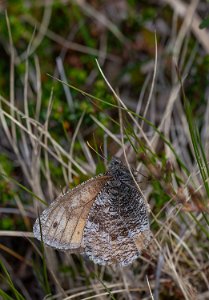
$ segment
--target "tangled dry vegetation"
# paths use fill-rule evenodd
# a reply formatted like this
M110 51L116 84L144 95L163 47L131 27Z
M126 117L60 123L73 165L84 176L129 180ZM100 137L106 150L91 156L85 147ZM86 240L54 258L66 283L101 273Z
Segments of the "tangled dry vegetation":
M81 44L78 49L73 48L73 42L69 42L51 31L46 22L38 26L27 49L20 58L16 52L12 39L9 18L6 16L9 36L9 53L10 59L9 96L0 95L0 141L1 157L0 168L2 184L0 215L2 219L7 219L10 225L1 228L0 254L2 273L0 286L2 299L103 299L172 299L203 300L209 299L209 261L208 252L209 229L208 205L209 189L208 182L209 130L209 106L207 84L201 92L205 97L201 103L187 97L187 85L190 89L191 72L202 55L209 55L209 35L206 29L201 31L198 27L201 20L197 9L204 4L196 0L189 3L171 0L162 2L170 5L173 17L172 27L163 45L158 34L152 33L154 47L150 50L153 56L143 67L144 81L143 86L138 88L138 98L130 96L131 85L126 77L115 89L110 79L112 70L105 67L105 60L109 58L116 69L118 56L108 53L103 43L102 49L86 48ZM148 249L132 265L125 268L98 266L81 256L56 251L50 248L44 248L33 239L32 226L38 212L45 208L45 202L49 203L60 193L62 188L70 188L104 170L104 163L95 152L110 157L114 155L127 160L133 168L139 171L138 179L145 198L149 204L151 227L154 237ZM51 85L51 94L43 103L41 68L38 57L35 53L39 41L47 36L60 45L75 51L86 51L87 55L99 54L99 61L88 78L87 91L68 85L63 63L63 48L58 56L56 72L52 75L61 81L47 77ZM53 108L57 101L55 83L63 88L68 115L74 115L78 99L83 99L88 105L75 120L75 126L69 135L68 126L64 121L62 135L55 133L59 119L54 121ZM73 1L85 14L99 21L124 45L126 39L115 22L102 12L95 17L95 6L84 1ZM107 87L106 91L110 96L109 101L94 95L89 86L89 81L94 80L99 75ZM16 83L18 59L24 61L24 72L19 83L22 97L20 102ZM45 18L50 18L50 6L45 5ZM34 20L32 16L27 16L27 20L33 24ZM99 115L101 111L106 116L102 120ZM90 126L83 122L87 116ZM190 45L192 36L196 43ZM165 21L161 25L167 29ZM29 63L32 56L34 63ZM209 76L205 73L198 76ZM34 106L31 110L31 100ZM149 23L150 28L155 25Z

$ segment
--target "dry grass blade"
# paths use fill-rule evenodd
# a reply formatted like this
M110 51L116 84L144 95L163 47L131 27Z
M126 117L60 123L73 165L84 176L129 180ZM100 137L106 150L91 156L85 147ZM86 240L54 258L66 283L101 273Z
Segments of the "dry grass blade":
M60 145L60 144L55 141L51 136L47 130L46 132L42 125L38 124L34 120L29 118L28 120L32 123L31 124L36 126L39 133L40 134L47 137L48 139L52 144L56 151L57 151L62 155L66 156L82 173L86 174L86 171L69 155ZM55 153L41 141L40 141L38 137L30 131L19 121L14 118L4 110L1 110L2 116L5 116L18 126L18 127L29 135L34 141L39 142L40 146L47 150L47 151L67 168L67 165L57 157ZM16 111L22 118L26 118L26 117L23 113L16 109ZM1 101L9 105L2 97L0 97ZM17 148L14 144L14 148L17 149ZM8 131L5 126L5 131L6 129L8 133ZM78 174L75 172L74 170L74 174ZM5 120L4 123L6 124Z
M116 100L119 101L119 102L123 108L127 110L128 115L130 116L134 123L135 124L142 135L142 136L145 140L147 144L150 148L152 151L152 146L144 133L141 127L138 123L137 121L128 110L126 106L114 90L108 81L100 67L100 66L97 60L96 59L97 66L105 81L108 86L113 94Z
M121 143L119 139L113 134L112 133L109 129L102 124L99 120L92 115L91 116L92 120L100 127L104 130L104 132L114 140L117 144L121 146Z
M199 28L199 24L200 26L202 20L201 19L197 13L196 12L193 18L193 21L191 25L192 30L194 33L197 39L202 45L207 53L209 53L209 35L207 30L204 30L204 31ZM183 18L184 18L187 13L188 9L188 5L186 5L183 1L177 0L160 0L167 3L172 6L173 10L174 8L175 13ZM196 2L199 0L196 0L192 2L196 5Z
M0 236L8 236L19 237L23 237L34 238L34 234L32 232L28 232L14 231L1 230L0 232Z
M48 37L55 42L59 44L64 48L70 49L73 50L90 55L98 57L99 56L103 58L107 58L112 61L115 62L119 62L122 60L115 55L107 53L102 51L98 51L97 49L92 48L73 42L70 41L55 33L47 28L47 31L45 31L45 28L42 28L40 23L32 16L23 16L24 20L34 28L35 27L39 28L40 32L44 37L44 34Z

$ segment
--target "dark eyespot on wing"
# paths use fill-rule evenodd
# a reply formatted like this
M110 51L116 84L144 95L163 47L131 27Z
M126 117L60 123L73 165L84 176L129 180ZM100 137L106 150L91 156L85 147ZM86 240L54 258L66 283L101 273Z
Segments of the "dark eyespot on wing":
M55 222L53 224L53 228L56 228L58 224L59 223Z

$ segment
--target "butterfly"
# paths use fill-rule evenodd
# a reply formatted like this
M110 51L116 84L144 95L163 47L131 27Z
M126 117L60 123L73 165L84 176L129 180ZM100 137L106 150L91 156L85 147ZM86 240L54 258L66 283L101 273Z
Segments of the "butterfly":
M127 167L117 158L113 157L105 174L99 175L81 184L64 194L60 196L45 209L35 223L33 227L34 236L39 240L42 240L47 245L60 250L70 251L70 253L80 253L84 254L95 263L102 265L116 265L125 266L133 262L150 243L152 236L150 229L147 206L143 197L136 185L132 175Z

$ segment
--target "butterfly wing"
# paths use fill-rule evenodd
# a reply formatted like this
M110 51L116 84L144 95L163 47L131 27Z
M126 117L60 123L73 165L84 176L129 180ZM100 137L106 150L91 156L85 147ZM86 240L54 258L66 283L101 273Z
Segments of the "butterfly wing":
M89 211L96 197L107 181L109 177L100 175L85 182L61 196L51 203L49 207L43 211L40 217L36 221L33 228L34 236L48 245L57 249L64 250L71 250L82 251L83 232Z
M84 240L85 252L90 259L99 264L104 265L118 264L124 266L129 264L140 255L140 252L148 245L151 238L151 233L149 229L149 224L147 208L143 198L141 194L135 186L133 182L124 182L120 180L109 180L96 198L90 210L87 222L84 231Z

